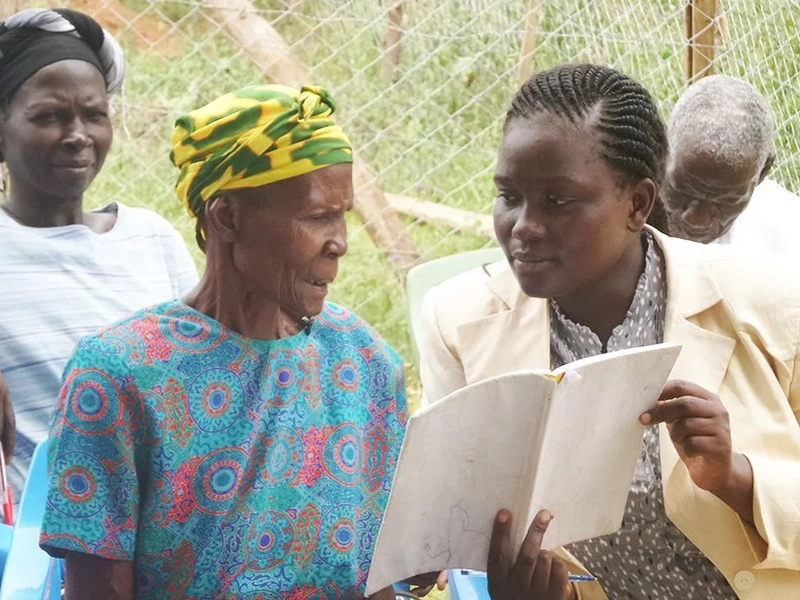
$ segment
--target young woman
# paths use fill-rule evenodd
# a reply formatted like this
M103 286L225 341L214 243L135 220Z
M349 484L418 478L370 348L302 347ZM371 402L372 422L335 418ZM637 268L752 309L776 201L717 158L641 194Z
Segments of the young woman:
M508 556L508 512L498 514L490 559L489 586L493 598L715 599L794 599L800 586L800 505L800 476L800 284L795 269L664 236L646 225L664 176L667 145L663 122L649 93L641 85L613 69L591 65L568 65L534 75L518 92L507 115L495 176L498 193L494 215L496 234L508 260L485 275L482 271L465 274L434 288L426 300L421 356L424 396L429 403L469 383L506 372L528 368L551 368L598 353L667 341L682 344L682 353L658 404L640 417L646 429L621 529L613 535L573 544L559 558L539 548L551 514L541 511L516 562ZM580 565L597 577L598 583L569 586L566 575Z

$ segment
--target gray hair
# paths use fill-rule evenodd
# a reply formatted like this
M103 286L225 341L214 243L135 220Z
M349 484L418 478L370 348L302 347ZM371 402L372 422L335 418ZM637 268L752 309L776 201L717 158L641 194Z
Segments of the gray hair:
M743 80L723 75L715 75L706 77L691 85L681 96L673 109L669 124L668 133L671 154L684 145L694 151L713 157L716 161L735 168L743 168L751 165L755 159L762 166L775 152L773 115L770 105L754 86Z

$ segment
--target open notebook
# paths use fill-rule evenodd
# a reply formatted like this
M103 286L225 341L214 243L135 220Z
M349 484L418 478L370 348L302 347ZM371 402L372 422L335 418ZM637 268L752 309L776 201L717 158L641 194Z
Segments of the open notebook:
M515 555L533 518L540 509L547 508L555 514L543 541L548 548L611 533L619 529L644 430L637 417L656 402L681 349L677 344L660 344L600 355L571 363L551 373L528 371L510 373L472 384L417 412L410 420L368 578L367 595L416 574L453 568L485 570L493 520L498 509L507 508L515 515L512 541Z

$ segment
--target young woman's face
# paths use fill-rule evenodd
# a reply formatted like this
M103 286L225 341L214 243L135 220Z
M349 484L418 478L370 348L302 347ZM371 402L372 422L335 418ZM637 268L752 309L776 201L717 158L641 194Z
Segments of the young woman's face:
M632 186L622 185L621 174L610 166L600 155L597 136L590 126L574 124L553 114L543 113L533 118L513 120L508 126L500 147L495 177L498 193L494 213L496 235L523 290L528 296L559 299L575 293L590 294L593 285L615 275L624 254L636 243L652 204L652 198L648 203Z
M113 135L104 77L94 65L80 60L65 60L43 67L26 81L15 93L4 115L0 116L0 149L11 177L12 193L18 196L37 195L55 199L80 196L100 171L109 150Z

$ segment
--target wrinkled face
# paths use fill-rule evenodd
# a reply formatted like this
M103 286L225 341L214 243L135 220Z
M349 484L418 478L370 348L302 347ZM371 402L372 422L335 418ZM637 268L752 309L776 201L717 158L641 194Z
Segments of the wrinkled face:
M57 199L79 197L88 187L102 167L112 141L113 133L109 115L108 97L103 76L95 66L80 60L65 60L44 67L28 79L15 93L5 114L0 117L0 150L10 173L12 192L17 197L38 196Z
M755 188L761 178L762 165L757 161L745 168L737 169L719 163L708 157L678 149L669 160L665 182L661 195L668 217L670 235L702 243L709 243L726 233L748 204Z
M544 113L532 118L510 122L500 147L495 177L498 193L494 213L495 233L523 290L528 296L560 299L576 293L590 294L593 285L614 274L624 253L639 239L631 230L642 225L649 209L637 217L628 187L620 185L620 175L600 156L595 135L589 126L575 126L554 115Z
M296 319L319 314L322 310L329 284L337 277L339 259L347 252L347 235L345 215L353 207L352 165L340 164L326 167L301 176L256 188L232 192L241 209L235 239L232 244L233 260L238 273L246 280L247 286L278 304L284 312Z

